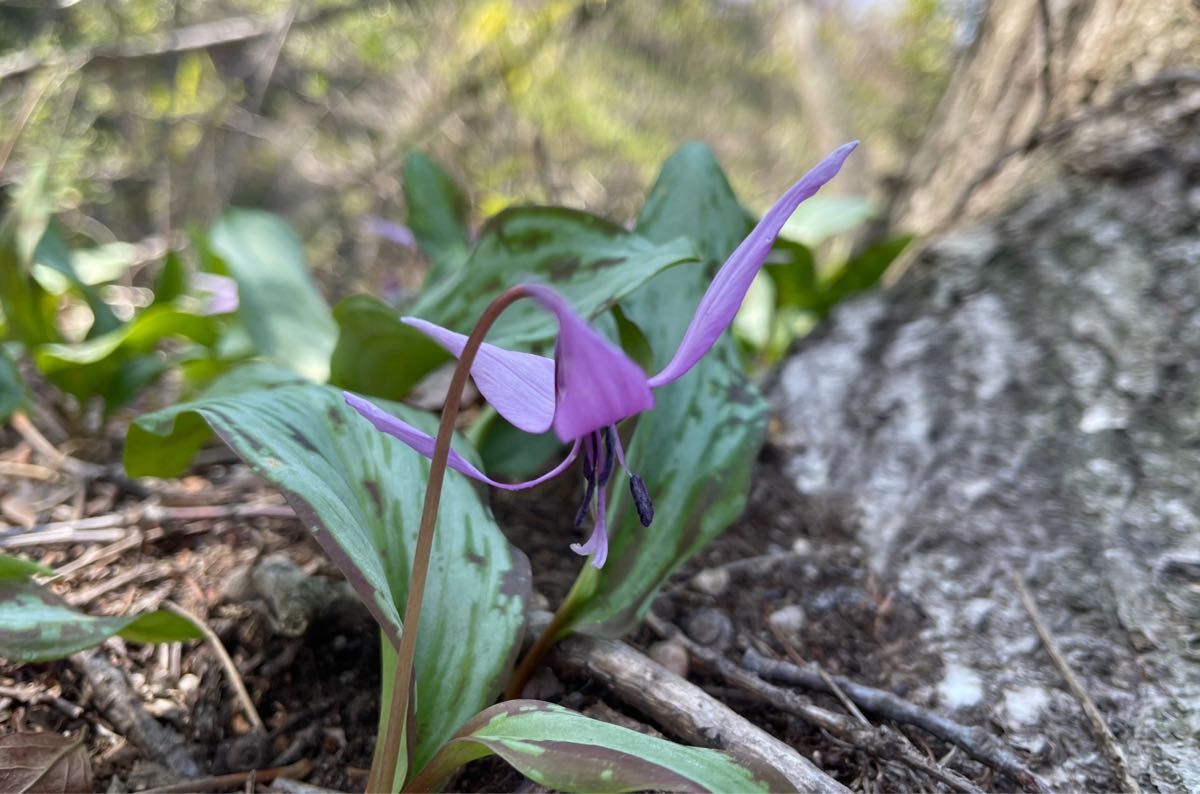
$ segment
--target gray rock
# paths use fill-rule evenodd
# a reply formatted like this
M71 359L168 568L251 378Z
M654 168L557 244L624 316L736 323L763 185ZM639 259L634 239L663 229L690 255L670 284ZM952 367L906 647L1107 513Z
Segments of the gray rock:
M985 223L933 240L893 289L846 305L786 363L773 389L790 475L804 493L848 504L873 568L918 602L930 619L929 644L945 661L946 679L933 683L943 704L998 715L1024 732L1048 739L1036 769L1058 786L1087 789L1112 788L1111 770L1049 661L1013 589L1009 568L1024 574L1053 634L1105 714L1142 782L1162 790L1200 790L1200 570L1193 564L1200 549L1200 126L1200 90L1192 86L1169 95L1134 98L1120 113L1082 126L1052 153L1059 166ZM1153 128L1153 153L1127 162L1096 142L1100 137Z

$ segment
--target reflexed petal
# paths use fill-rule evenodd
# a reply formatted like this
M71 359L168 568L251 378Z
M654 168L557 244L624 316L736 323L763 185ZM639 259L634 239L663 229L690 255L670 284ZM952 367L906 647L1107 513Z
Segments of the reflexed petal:
M527 432L539 434L549 429L554 419L555 407L554 384L554 361L549 358L528 353L511 351L484 342L471 366L471 373L476 385L485 398L505 419L518 428ZM414 317L403 317L403 322L428 336L456 357L460 355L469 337Z
M783 225L801 203L812 196L827 182L835 176L846 159L859 143L855 141L838 148L797 182L768 210L759 223L736 249L719 271L702 298L695 314L673 358L663 370L649 379L650 386L658 387L674 381L691 369L709 350L732 321L753 279L763 264Z
M584 544L570 544L571 551L584 556L591 555L591 563L596 568L602 568L606 561L608 550L608 543L605 519L606 508L605 489L599 487L597 501L597 515L592 534Z
M654 400L642 369L619 348L593 328L553 289L540 285L522 285L528 294L545 308L555 314L559 324L559 334L556 349L555 394L556 400L553 424L558 437L565 441L575 439L653 407Z
M435 445L435 438L381 409L365 399L348 392L344 392L345 401L379 430L400 440L413 449L426 457L432 458ZM562 473L575 460L580 443L576 441L563 461L548 472L532 480L516 483L504 483L493 480L485 475L452 449L449 451L448 466L465 475L494 487L512 491L525 489L542 483Z

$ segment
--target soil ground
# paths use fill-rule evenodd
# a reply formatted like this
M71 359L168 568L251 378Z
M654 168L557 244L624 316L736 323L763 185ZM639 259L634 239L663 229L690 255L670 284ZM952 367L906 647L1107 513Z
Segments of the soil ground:
M204 769L216 774L281 766L305 758L313 763L305 782L328 789L361 790L370 761L378 714L378 638L368 622L316 620L301 637L288 638L279 632L270 605L254 595L246 580L257 560L280 554L320 582L341 579L337 571L294 518L205 518L139 528L143 540L111 558L84 565L54 589L95 615L156 607L168 599L205 618L229 650L270 733L264 742L246 741L250 725L238 709L215 656L207 643L149 647L108 640L101 652L125 674L146 712L180 733ZM871 575L838 506L810 503L782 476L771 445L763 449L747 512L732 528L675 576L655 603L654 612L735 660L748 645L771 657L817 661L825 670L923 702L931 700L930 683L940 679L940 661L922 653L919 637L925 619L913 603ZM178 782L179 776L146 759L146 753L95 709L92 689L71 661L38 664L0 663L0 734L36 730L85 735L97 790L129 790ZM41 521L137 512L151 502L161 507L284 503L275 491L222 448L207 450L189 475L177 481L146 482L148 494L129 484L98 479L75 488L67 477L7 478L4 506L8 521L35 507ZM582 561L568 550L561 516L573 514L577 482L565 477L532 492L495 495L492 507L510 539L531 557L537 591L553 606L565 594ZM895 763L885 763L693 669L690 677L753 722L796 747L844 784L861 791L898 791L931 786ZM534 681L540 696L595 716L648 730L657 728L652 715L637 714L592 681L559 679L547 670ZM454 782L454 790L539 790L499 760L486 760L469 765ZM55 568L92 557L111 544L96 542L23 547L18 551ZM31 463L38 458L25 440L7 428L0 460ZM116 443L62 450L107 464L119 460ZM935 759L948 749L916 731L906 732L916 746ZM985 787L992 782L983 767L956 761L956 767ZM627 639L646 650L659 639L644 628ZM834 698L813 697L830 710L843 710Z

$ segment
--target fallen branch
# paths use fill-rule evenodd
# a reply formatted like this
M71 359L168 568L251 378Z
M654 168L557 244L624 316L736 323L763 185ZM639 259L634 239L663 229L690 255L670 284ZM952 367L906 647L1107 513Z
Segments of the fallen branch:
M141 698L133 691L123 672L111 664L99 650L75 654L71 658L72 664L91 685L91 701L118 732L142 749L148 759L158 762L181 777L194 778L203 774L190 747L181 735L152 718L144 709Z
M846 794L848 790L801 755L793 748L749 722L695 685L675 675L623 642L574 635L556 645L548 657L551 664L561 671L600 682L628 704L654 718L665 732L694 744L723 750L775 767L798 791ZM550 622L548 613L541 613L532 620L534 634Z
M982 794L982 790L965 777L922 756L900 736L887 727L863 726L844 716L816 706L793 692L772 685L711 649L700 646L674 627L651 613L645 621L656 634L680 642L692 657L729 684L754 695L764 703L792 714L883 761L902 763L964 794Z
M1053 663L1067 684L1068 688L1083 709L1094 735L1102 749L1113 765L1125 791L1139 794L1140 788L1130 769L1127 759L1105 719L1079 679L1069 665L1045 623L1035 602L1019 572L1014 569L1011 573L1019 597Z
M314 766L313 762L305 758L290 765L279 767L227 774L186 781L171 785L148 790L143 794L201 794L215 791L246 788L253 790L253 783L268 783L279 778L303 778L311 772Z
M886 691L867 686L839 676L829 677L860 708L878 717L917 727L942 740L959 747L974 759L1011 778L1026 790L1038 794L1049 794L1050 787L1018 759L994 736L982 728L963 725L898 697ZM819 692L828 692L829 688L819 673L787 662L769 659L748 647L741 661L745 668L765 678Z

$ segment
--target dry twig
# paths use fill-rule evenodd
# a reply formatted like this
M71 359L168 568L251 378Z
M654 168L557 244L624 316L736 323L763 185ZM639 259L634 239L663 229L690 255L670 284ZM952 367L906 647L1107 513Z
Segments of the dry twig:
M218 636L205 621L174 602L166 601L162 606L169 611L173 612L189 620L197 626L217 655L244 713L256 732L265 733L266 729L255 705L249 695L239 671Z
M674 627L651 613L646 622L654 632L665 638L675 639L686 648L690 656L715 673L727 683L754 695L771 706L788 712L883 761L902 763L958 791L968 794L983 794L980 788L958 773L942 767L921 755L890 728L863 726L844 716L816 706L793 692L776 687L710 649L700 646Z
M974 759L1011 778L1026 790L1038 794L1049 794L1050 787L1009 751L996 737L979 727L963 725L898 697L889 692L864 685L840 676L830 676L844 693L861 708L879 717L915 726L940 739L961 748ZM826 682L815 672L793 664L766 658L752 649L746 649L741 663L748 669L766 678L816 691L828 691Z
M1019 597L1052 661L1065 681L1069 689L1084 711L1094 735L1102 749L1113 765L1125 791L1138 794L1140 788L1132 773L1127 759L1105 719L1077 676L1069 665L1045 623L1035 602L1019 572L1012 570L1011 574Z
M673 674L625 643L575 635L556 645L547 659L556 668L600 682L628 704L655 719L665 732L694 744L721 749L775 767L800 791L846 794L847 789L816 767L793 748L749 722L695 685ZM549 624L549 613L539 613L532 619L534 634Z
M286 766L227 774L185 781L171 785L147 790L144 794L198 794L244 787L252 783L268 783L278 778L303 778L311 772L314 766L313 762L307 759L302 759L294 763Z

